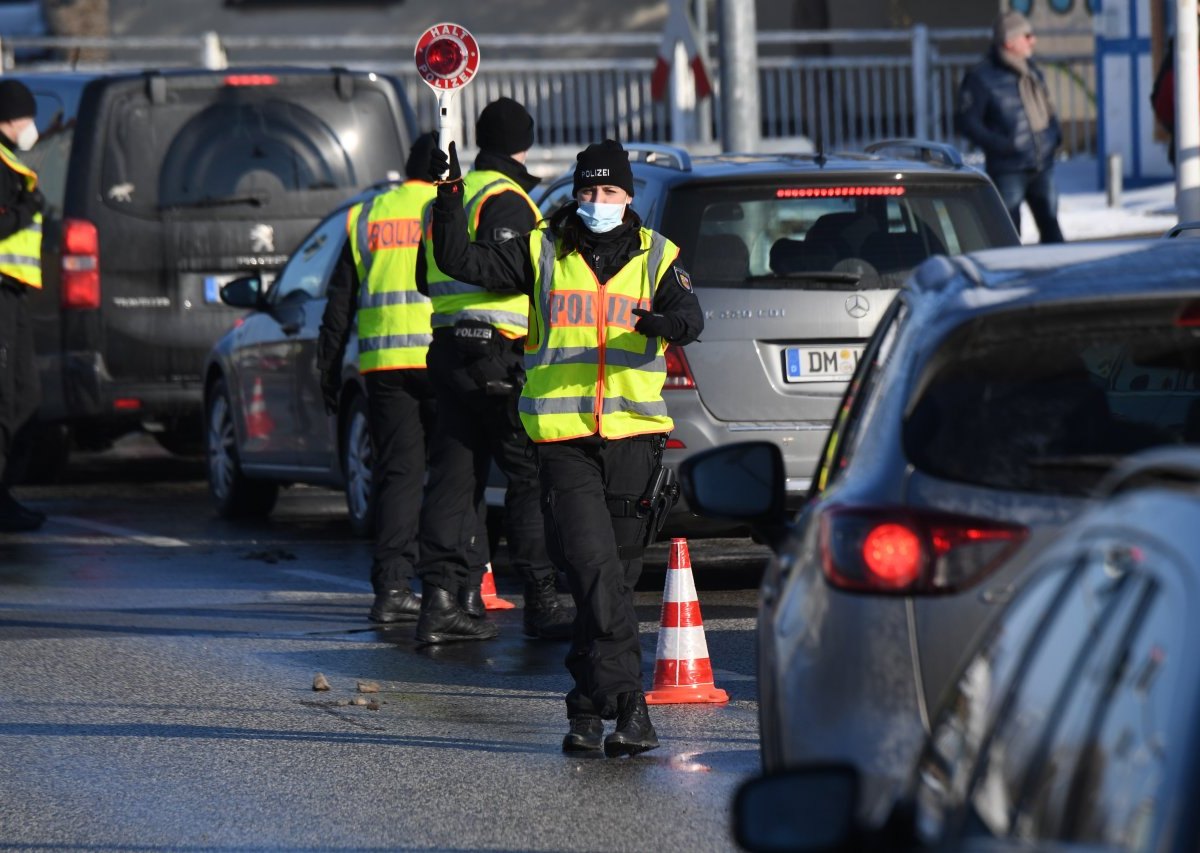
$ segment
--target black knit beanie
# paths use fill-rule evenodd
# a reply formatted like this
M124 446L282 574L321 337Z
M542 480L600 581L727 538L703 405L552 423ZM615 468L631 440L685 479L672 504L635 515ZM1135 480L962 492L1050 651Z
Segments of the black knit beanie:
M412 144L405 166L406 177L411 180L416 179L428 179L430 169L430 157L437 143L434 132L428 132L419 136Z
M479 149L509 155L529 150L533 146L534 136L534 120L527 111L519 102L507 97L501 97L487 105L479 115L476 125L476 142Z
M573 192L577 193L582 188L601 185L619 186L632 196L634 192L633 176L627 153L619 143L609 138L600 143L592 144L578 154L574 175Z
M21 118L33 118L36 113L36 103L32 92L20 81L12 79L0 80L0 121L9 121Z

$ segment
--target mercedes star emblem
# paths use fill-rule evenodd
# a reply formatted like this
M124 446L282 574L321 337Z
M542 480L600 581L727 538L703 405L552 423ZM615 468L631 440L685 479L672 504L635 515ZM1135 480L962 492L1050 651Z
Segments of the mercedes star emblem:
M860 319L866 316L870 310L870 304L865 296L856 293L850 296L846 299L845 306L847 313L853 318Z

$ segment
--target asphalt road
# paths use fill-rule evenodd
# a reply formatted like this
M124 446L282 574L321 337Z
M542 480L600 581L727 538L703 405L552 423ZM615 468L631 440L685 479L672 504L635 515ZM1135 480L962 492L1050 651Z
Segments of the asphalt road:
M679 705L652 709L662 747L635 759L583 759L564 756L559 747L566 722L561 697L569 685L561 645L522 638L519 586L498 557L497 584L518 609L492 613L502 630L496 642L417 648L410 626L382 629L367 623L369 546L350 534L339 494L305 487L287 491L269 522L245 526L217 520L209 506L200 463L173 458L138 440L75 465L68 483L19 490L22 498L52 515L41 532L0 536L0 848L7 850L562 850L731 849L728 803L739 782L758 770L753 638L756 585L765 551L743 539L690 542L715 680L731 697L725 706ZM647 686L653 669L666 547L654 546L638 596ZM328 693L311 689L318 672L332 684ZM377 683L379 693L357 693L359 681ZM377 708L350 703L359 698L378 702Z

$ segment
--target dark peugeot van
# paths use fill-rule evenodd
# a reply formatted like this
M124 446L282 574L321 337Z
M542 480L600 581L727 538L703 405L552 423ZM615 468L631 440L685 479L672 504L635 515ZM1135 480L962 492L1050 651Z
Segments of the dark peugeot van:
M239 313L220 302L220 285L252 271L270 278L318 221L350 196L375 183L400 178L416 119L398 83L382 75L338 69L262 68L254 69L20 75L37 98L40 141L22 157L38 172L46 202L43 260L44 289L31 299L44 399L31 435L33 473L47 474L65 462L69 442L95 449L134 429L148 429L169 451L202 451L202 367L213 342L235 323Z

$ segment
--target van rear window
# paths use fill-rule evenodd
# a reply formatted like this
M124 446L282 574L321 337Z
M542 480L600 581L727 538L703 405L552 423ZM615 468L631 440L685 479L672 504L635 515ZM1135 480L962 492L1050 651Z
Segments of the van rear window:
M1200 444L1200 342L1193 329L1174 322L1182 307L1176 302L1155 307L1120 306L1033 320L1025 314L975 321L948 338L921 380L902 431L907 456L918 468L939 477L999 489L1075 495L1087 494L1116 461L1127 454L1163 444Z
M377 86L356 79L352 98L344 101L334 89L333 78L307 77L290 80L281 76L274 85L169 85L165 102L153 103L141 85L114 96L104 154L102 193L108 206L136 215L156 216L163 212L200 218L235 216L313 217L322 215L352 191L396 175L406 155L391 102Z

